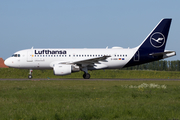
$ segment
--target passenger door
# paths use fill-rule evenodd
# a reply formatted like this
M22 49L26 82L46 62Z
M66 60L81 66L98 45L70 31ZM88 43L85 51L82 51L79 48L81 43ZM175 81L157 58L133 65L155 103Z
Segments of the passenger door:
M28 50L27 53L27 62L33 62L33 50Z

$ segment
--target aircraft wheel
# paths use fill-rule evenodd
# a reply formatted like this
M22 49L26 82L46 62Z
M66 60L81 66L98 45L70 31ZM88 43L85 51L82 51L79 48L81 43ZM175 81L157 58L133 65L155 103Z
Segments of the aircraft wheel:
M28 78L31 79L32 79L32 75L29 75Z
M83 76L84 80L86 76L86 73L84 73Z
M84 73L83 76L84 79L89 79L90 78L90 74L88 73Z

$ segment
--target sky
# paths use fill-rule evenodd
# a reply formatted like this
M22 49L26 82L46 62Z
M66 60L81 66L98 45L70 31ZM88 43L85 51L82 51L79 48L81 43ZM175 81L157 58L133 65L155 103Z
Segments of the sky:
M180 53L180 41L178 37L180 34L180 6L179 8L180 2L179 0L150 0L152 1L138 0L131 1L127 0L126 1L118 0L90 0L88 1L82 0L17 0L0 0L0 56L4 59L9 57L17 51L25 49L36 48L103 48L117 46L125 48L133 48L139 45L159 22L162 18L172 18L171 28L170 29L168 39L166 46L166 50L172 50L176 51L177 55L173 57L164 60L180 60L180 55L177 53Z

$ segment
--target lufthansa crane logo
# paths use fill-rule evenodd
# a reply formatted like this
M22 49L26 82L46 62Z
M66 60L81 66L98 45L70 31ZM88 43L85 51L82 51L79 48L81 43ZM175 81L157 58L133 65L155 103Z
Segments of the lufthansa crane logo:
M165 38L163 34L159 32L155 32L157 33L153 33L150 38L150 42L153 47L159 48L163 46L165 42Z

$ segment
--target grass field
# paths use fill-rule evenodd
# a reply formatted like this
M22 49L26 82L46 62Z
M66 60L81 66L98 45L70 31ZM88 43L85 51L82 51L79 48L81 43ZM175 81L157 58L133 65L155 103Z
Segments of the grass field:
M29 80L27 81L0 81L0 120L63 120L68 119L81 120L100 119L104 120L115 119L121 119L128 120L126 119L141 120L153 120L157 119L162 120L180 120L180 81L97 81L85 80L87 81L79 80L63 80L59 81L45 80L39 81Z
M152 78L161 79L180 79L180 71L155 71L149 70L151 71L145 70L120 70L114 69L116 70L101 70L89 71L90 75L91 73L91 78L134 78L138 79L141 78L149 78L154 79ZM0 68L0 78L28 78L29 72L29 70L10 68ZM61 76L56 76L53 74L53 70L34 70L33 73L33 78L82 78L83 73L82 71L80 72L72 73L71 75Z

